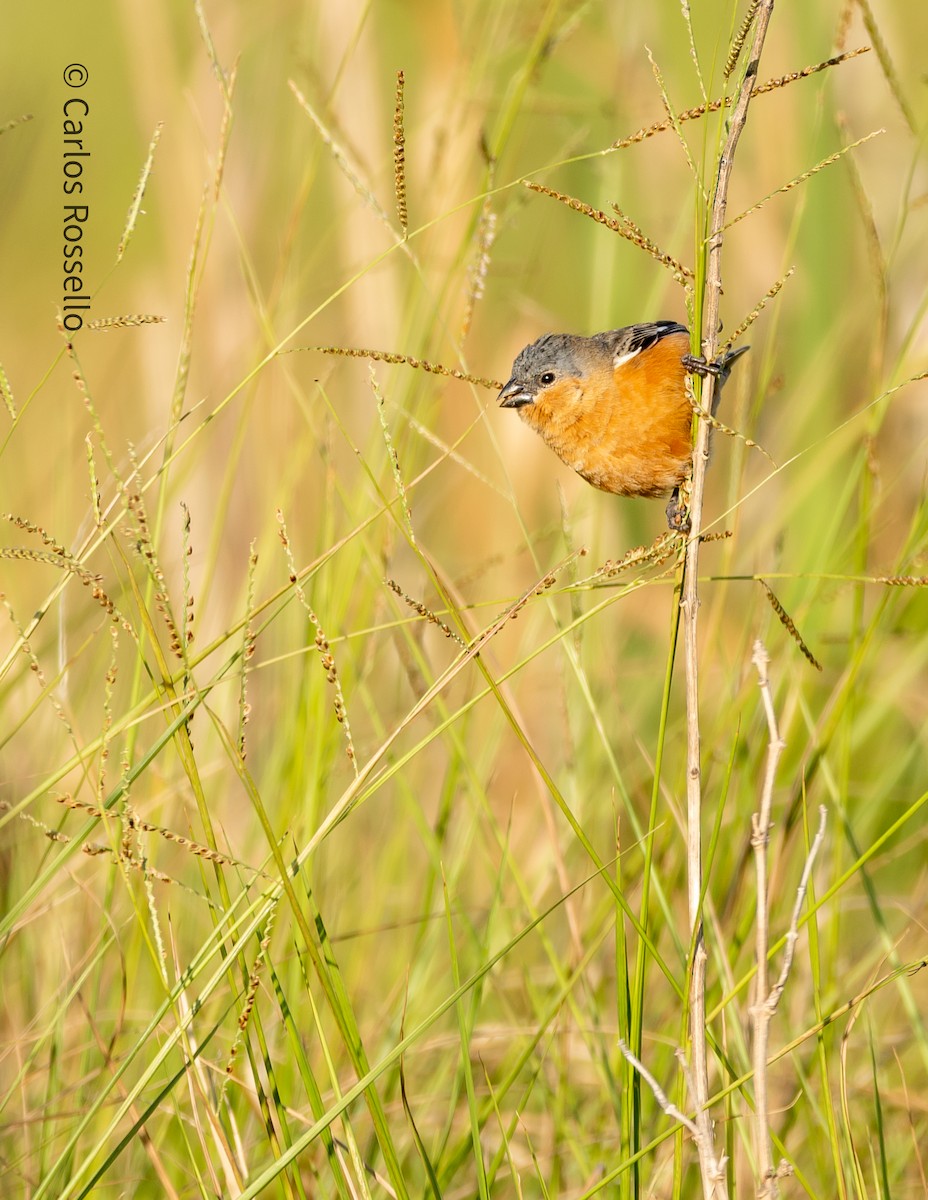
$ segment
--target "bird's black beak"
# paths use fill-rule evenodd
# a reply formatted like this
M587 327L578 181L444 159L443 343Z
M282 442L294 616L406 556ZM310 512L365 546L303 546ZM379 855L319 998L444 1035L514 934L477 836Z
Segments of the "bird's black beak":
M523 384L513 377L500 391L498 399L501 407L518 408L533 402L534 398L533 394L527 390Z

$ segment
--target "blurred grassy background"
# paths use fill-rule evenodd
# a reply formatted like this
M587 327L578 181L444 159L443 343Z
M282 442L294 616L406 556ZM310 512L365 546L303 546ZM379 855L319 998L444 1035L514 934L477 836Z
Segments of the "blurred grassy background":
M646 1091L637 1130L627 1127L629 1076L616 1047L639 941L527 753L530 748L602 860L614 876L637 914L674 596L669 567L589 582L597 567L661 532L662 506L594 493L482 388L406 368L331 358L295 347L378 347L504 381L517 350L546 330L592 331L656 317L687 319L684 290L637 247L520 183L531 177L607 211L616 202L666 252L694 262L694 177L672 131L618 152L610 144L665 115L645 47L650 47L676 110L703 100L679 5L353 0L337 4L66 6L54 0L39 16L22 5L5 15L2 124L32 114L0 137L0 357L12 397L0 419L0 508L44 528L94 574L127 622L114 625L75 573L36 558L41 539L9 522L2 542L34 556L0 560L0 758L3 1014L3 1155L9 1195L330 1195L400 1193L580 1195L599 1185L631 1194L696 1194L668 1136L632 1170L629 1157L671 1126ZM756 100L738 153L729 209L732 218L856 138L883 133L730 229L724 250L724 328L732 331L789 266L797 271L752 329L720 414L776 459L717 436L705 520L734 536L703 551L702 682L706 830L722 831L710 871L713 1030L726 1055L716 1086L745 1072L754 894L746 860L766 745L750 646L765 638L785 741L772 855L775 932L784 933L817 804L829 806L828 844L814 875L815 921L806 926L771 1045L799 1044L773 1071L774 1129L796 1171L793 1195L924 1195L926 975L901 975L847 1012L846 1001L925 953L926 609L924 590L877 580L926 574L926 445L927 349L926 7L901 0L809 8L775 10L760 77L779 76L879 38L876 51ZM670 1090L682 1025L686 915L681 804L685 780L682 688L674 681L655 829L643 1056ZM87 65L85 261L95 318L158 313L162 323L77 334L70 357L56 328L61 272L62 69ZM469 638L579 546L588 547L473 660L444 677L460 650L384 585L385 576ZM694 13L697 52L709 97L720 94L729 37L742 13L710 0ZM739 1194L750 1195L747 1082L718 1110ZM393 93L404 70L409 239L401 240L393 198ZM267 880L309 842L340 801L348 816L316 844L283 901ZM374 1089L333 1120L334 1143L304 1135L375 1064ZM162 124L151 176L124 259L115 255L154 130ZM755 576L767 579L825 669L815 673L775 616ZM711 175L720 118L684 125L694 161ZM363 787L355 778L318 627L335 662ZM166 608L178 628L190 598L192 642L172 656ZM96 531L85 441L89 433L106 519ZM277 512L283 512L301 594L290 581ZM405 1108L395 1047L424 1020L405 1055ZM412 516L411 536L394 483L392 444ZM247 703L245 768L234 751ZM226 857L204 862L180 836ZM438 1011L472 973L461 1003Z

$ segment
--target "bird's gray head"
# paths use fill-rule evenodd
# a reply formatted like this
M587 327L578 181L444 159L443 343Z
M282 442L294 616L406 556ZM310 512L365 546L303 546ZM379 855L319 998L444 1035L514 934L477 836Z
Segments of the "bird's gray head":
M550 333L544 335L521 351L514 362L510 379L499 393L499 402L502 407L518 408L534 402L538 392L553 384L563 377L583 375L583 371L577 351L583 340L575 335Z

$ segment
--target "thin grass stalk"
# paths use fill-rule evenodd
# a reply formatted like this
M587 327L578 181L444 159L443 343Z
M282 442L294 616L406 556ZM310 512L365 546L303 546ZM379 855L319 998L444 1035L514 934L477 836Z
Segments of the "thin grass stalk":
M686 681L687 745L687 863L689 920L692 942L690 1013L693 1094L700 1137L697 1142L704 1196L726 1196L724 1180L712 1174L714 1156L712 1123L707 1106L709 1097L705 989L707 955L701 913L702 869L700 735L698 707L698 579L700 534L710 431L707 423L698 417L690 507L691 534L686 553L682 600ZM702 327L705 332L703 350L710 361L717 352L721 290L721 249L733 160L746 119L774 0L763 0L756 15L750 55L733 108L728 135L721 154L711 208ZM703 383L702 406L711 413L714 406L715 380L709 375Z

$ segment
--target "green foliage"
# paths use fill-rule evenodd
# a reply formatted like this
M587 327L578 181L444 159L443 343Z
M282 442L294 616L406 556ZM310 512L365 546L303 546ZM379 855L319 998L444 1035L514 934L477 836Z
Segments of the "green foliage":
M745 12L717 2L689 6L371 1L123 10L102 4L89 82L87 281L96 328L59 332L62 68L86 46L85 11L42 33L27 5L12 13L1 53L9 111L0 114L6 284L0 296L0 583L0 983L4 992L0 1141L8 1197L178 1196L696 1195L693 1148L617 1048L621 1036L681 1109L688 935L684 846L685 738L681 672L674 658L677 555L626 554L663 531L662 505L597 494L574 476L489 391L522 346L548 329L587 333L647 318L683 319L699 305L707 210L727 110L687 112L735 90L744 61L725 63ZM741 438L716 431L702 529L721 538L702 547L701 686L713 1108L736 1196L752 1196L750 1036L755 900L750 838L768 748L752 653L764 641L782 737L771 843L771 977L775 980L819 805L829 811L788 983L771 1029L770 1126L796 1196L921 1196L926 1123L925 673L928 657L926 453L925 102L922 74L928 12L904 0L849 4L774 11L759 84L871 43L873 51L757 95L736 159L723 253L723 341L755 313L719 415ZM382 349L372 363L304 348Z

